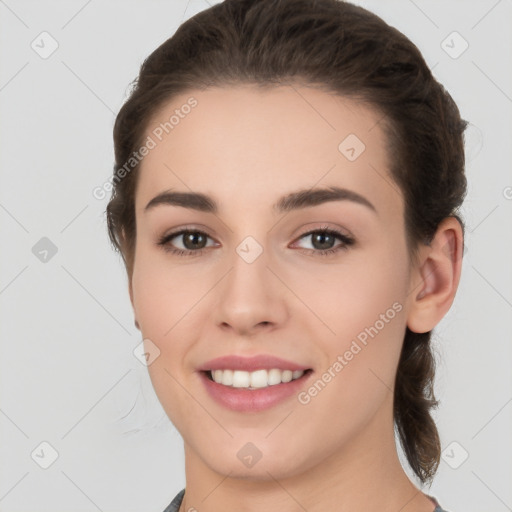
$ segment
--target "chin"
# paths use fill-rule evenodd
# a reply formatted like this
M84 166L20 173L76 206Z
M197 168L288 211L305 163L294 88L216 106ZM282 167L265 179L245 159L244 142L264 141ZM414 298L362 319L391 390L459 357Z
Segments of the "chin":
M309 466L306 461L298 460L296 451L290 450L290 454L284 454L282 448L276 447L270 447L259 449L249 443L244 443L240 449L237 442L236 448L228 447L223 447L214 452L210 450L206 453L199 454L203 461L211 470L219 474L228 475L232 478L260 481L271 481L275 479L284 479L292 477L305 471L310 467L314 465L313 460Z

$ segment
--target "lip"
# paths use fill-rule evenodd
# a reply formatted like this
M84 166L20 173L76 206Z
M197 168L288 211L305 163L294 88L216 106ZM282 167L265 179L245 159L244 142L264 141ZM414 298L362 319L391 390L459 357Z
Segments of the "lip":
M201 380L211 398L220 405L232 411L248 413L251 412L258 412L269 409L281 403L292 396L297 396L301 389L306 386L306 382L314 372L310 369L299 378L286 383L282 383L258 389L236 388L225 386L209 379L206 369L198 372Z
M250 372L262 369L298 370L307 370L311 368L291 361L290 361L267 354L263 354L250 357L244 357L232 355L223 356L210 360L197 369L200 371L232 369L233 370L241 370Z

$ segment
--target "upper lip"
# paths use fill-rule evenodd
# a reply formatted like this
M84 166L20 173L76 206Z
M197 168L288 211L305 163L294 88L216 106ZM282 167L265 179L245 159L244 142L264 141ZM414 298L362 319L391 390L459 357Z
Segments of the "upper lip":
M249 372L262 369L300 370L307 370L309 367L290 361L267 354L262 354L257 356L247 357L228 355L219 357L206 362L199 369L200 371L219 370L227 369L247 371Z

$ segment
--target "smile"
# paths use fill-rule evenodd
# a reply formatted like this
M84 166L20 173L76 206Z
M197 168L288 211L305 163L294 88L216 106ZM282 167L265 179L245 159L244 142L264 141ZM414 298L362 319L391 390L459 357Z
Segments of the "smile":
M273 369L268 370L262 369L250 372L241 370L221 369L210 370L209 377L217 383L235 388L239 388L258 389L290 382L299 378L305 373L302 369L293 371L289 370Z
M299 370L282 370L273 368L269 370L263 369L249 372L243 370L219 369L202 371L198 372L208 395L219 405L232 411L244 413L255 413L270 409L295 397L303 390L313 373L313 369Z

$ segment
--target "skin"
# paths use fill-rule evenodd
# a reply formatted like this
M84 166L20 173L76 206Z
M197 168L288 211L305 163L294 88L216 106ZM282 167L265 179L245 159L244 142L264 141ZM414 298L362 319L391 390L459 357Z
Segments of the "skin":
M390 178L386 140L378 122L382 116L373 109L308 86L282 86L264 91L248 85L190 91L174 98L152 119L147 135L193 95L199 103L142 161L136 196L136 249L129 290L138 328L161 352L148 369L159 400L185 442L186 495L181 510L216 511L339 511L432 512L435 506L408 478L399 461L393 434L393 385L406 326L415 332L427 332L437 325L452 305L461 272L462 229L454 217L443 220L430 246L421 246L417 263L408 261L402 194ZM258 413L236 413L211 400L196 372L199 365L217 356L271 354L303 364L315 370L304 386L306 391L349 347L359 333L373 324L396 302L403 307L329 383L305 406L294 396L272 408ZM357 192L373 204L377 212L353 201L332 201L282 214L271 207L282 196L299 189L338 186ZM208 233L208 246L200 255L182 256L167 252L157 243L161 236L187 226ZM220 205L216 214L171 205L162 205L143 211L150 199L168 189L206 193ZM326 226L352 236L356 243L324 257L312 237L303 234ZM355 161L349 161L337 147L352 132L367 146ZM263 253L249 265L235 250L250 235L262 246ZM236 454L249 441L262 453L262 459L248 469ZM168 245L184 249L183 236L177 236ZM332 247L343 243L335 238Z

